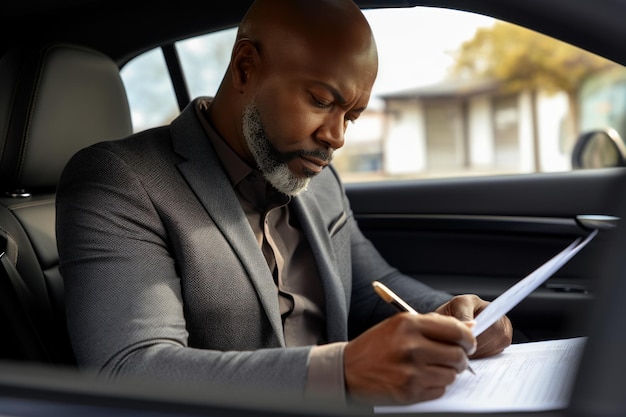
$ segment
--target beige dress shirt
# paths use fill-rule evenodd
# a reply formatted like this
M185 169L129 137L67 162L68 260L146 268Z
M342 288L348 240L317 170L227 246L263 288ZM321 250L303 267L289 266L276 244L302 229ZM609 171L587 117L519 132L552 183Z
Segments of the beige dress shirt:
M316 263L308 242L299 225L297 217L291 213L290 205L291 197L279 192L267 182L259 171L251 167L220 137L207 120L205 111L211 101L200 99L196 111L234 189L274 278L277 290L286 346L300 346L315 345L310 354L305 396L321 396L338 401L345 401L345 385L343 371L343 352L346 342L326 344L326 323L324 293Z

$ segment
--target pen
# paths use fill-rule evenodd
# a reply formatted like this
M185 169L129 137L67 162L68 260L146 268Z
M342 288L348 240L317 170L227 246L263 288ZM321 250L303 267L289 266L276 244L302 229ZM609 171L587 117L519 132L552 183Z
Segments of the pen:
M372 285L376 293L386 302L394 306L398 311L403 312L407 312L413 314L420 314L391 290L383 284L377 281L373 281ZM475 373L469 364L468 365L467 370L475 375Z

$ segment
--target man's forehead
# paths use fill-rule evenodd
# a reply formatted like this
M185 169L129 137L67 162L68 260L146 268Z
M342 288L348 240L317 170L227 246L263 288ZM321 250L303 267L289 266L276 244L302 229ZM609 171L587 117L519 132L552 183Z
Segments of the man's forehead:
M375 44L372 39L367 45L351 42L347 39L325 35L313 37L305 36L301 33L291 33L286 28L269 36L259 45L261 56L278 65L291 70L301 67L322 74L335 74L334 78L340 78L344 77L369 79L373 84L378 68L378 58Z

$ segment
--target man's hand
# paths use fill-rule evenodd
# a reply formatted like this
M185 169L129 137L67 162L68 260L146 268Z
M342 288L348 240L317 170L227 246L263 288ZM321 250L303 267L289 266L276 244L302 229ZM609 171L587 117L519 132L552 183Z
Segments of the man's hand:
M394 404L406 404L438 398L445 392L446 386L453 382L457 374L463 372L468 366L468 355L473 354L476 348L476 339L472 336L470 328L455 318L433 313L421 315L406 313L398 313L368 330L347 344L344 353L344 367L347 392L351 399L359 402L373 405Z
M477 338L478 345L475 353L469 357L474 358L478 358L490 356L500 353L511 344L512 338L512 326L508 318L504 316L481 334ZM461 295L455 297L441 306L436 311L437 313L454 317L464 322L470 322L490 303L475 295Z

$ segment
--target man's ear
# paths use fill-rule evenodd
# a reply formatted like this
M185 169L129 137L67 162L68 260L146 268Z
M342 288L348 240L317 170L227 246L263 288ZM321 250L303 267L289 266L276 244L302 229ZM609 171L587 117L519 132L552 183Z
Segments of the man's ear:
M251 74L257 63L258 55L258 51L255 44L249 39L244 38L237 41L233 49L231 60L232 81L235 89L242 94L249 80Z

